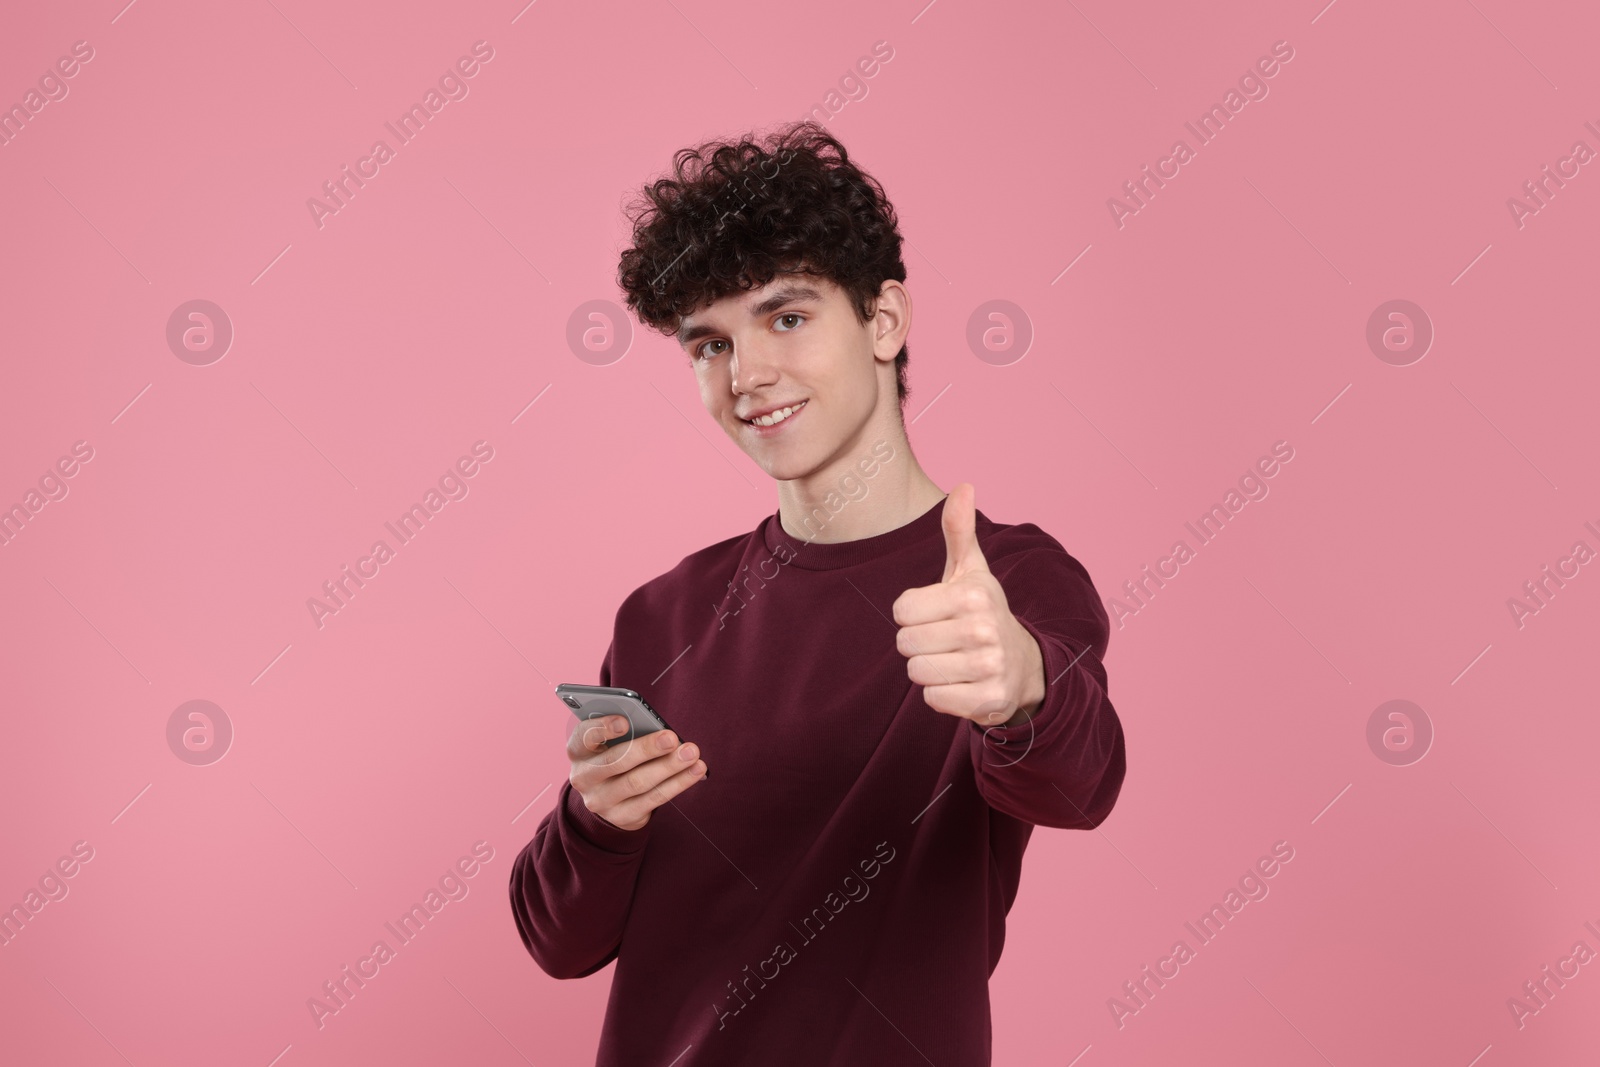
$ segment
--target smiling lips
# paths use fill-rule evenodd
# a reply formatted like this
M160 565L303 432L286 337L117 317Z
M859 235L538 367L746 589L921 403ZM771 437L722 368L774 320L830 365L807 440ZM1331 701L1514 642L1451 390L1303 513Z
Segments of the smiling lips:
M775 409L752 419L741 419L746 425L757 428L769 428L777 425L787 420L804 407L808 400L804 400L797 403Z

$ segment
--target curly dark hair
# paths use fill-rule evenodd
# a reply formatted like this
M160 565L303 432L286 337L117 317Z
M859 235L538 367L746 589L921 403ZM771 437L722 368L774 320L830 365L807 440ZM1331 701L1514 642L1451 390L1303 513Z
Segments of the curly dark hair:
M906 280L897 216L878 182L851 162L844 146L815 121L806 120L785 125L761 140L752 132L736 142L714 141L675 152L673 177L650 182L625 210L633 228L633 246L622 252L617 276L628 306L642 323L668 336L677 333L683 317L735 291L761 288L782 271L826 277L847 292L859 321L866 324L885 279ZM908 346L902 346L895 360L899 404L903 408L910 391L907 380Z

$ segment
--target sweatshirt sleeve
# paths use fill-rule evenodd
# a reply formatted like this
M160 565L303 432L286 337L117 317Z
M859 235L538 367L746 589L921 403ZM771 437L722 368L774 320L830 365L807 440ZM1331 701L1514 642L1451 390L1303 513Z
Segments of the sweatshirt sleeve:
M1120 791L1126 768L1124 736L1120 720L1109 698L1103 658L1109 641L1109 619L1084 567L1058 546L1055 550L1033 549L991 562L991 570L1004 589L1011 612L1038 643L1042 653L1046 686L1044 700L1030 721L1007 727L990 727L970 722L969 742L978 790L992 808L1029 823L1067 829L1094 829L1108 816Z
M553 810L540 822L534 837L514 860L510 878L511 907L524 946L544 971L556 978L580 978L592 974L616 958L651 826L629 831L612 825L588 810L568 780L562 787ZM600 669L600 685L610 685L610 668L615 646L614 640Z

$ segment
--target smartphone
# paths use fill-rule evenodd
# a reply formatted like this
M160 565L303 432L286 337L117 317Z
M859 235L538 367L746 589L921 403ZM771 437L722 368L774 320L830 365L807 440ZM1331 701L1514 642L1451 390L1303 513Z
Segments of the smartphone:
M580 720L586 720L604 716L620 714L626 717L631 727L629 732L603 743L608 747L670 727L638 693L626 688L607 687L562 683L555 688L556 693Z

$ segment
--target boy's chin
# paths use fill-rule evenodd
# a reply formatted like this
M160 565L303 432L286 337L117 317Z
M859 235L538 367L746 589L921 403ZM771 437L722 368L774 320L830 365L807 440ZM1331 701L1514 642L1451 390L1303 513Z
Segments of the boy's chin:
M794 456L768 457L752 457L767 475L776 481L791 481L804 478L818 470L818 464Z

